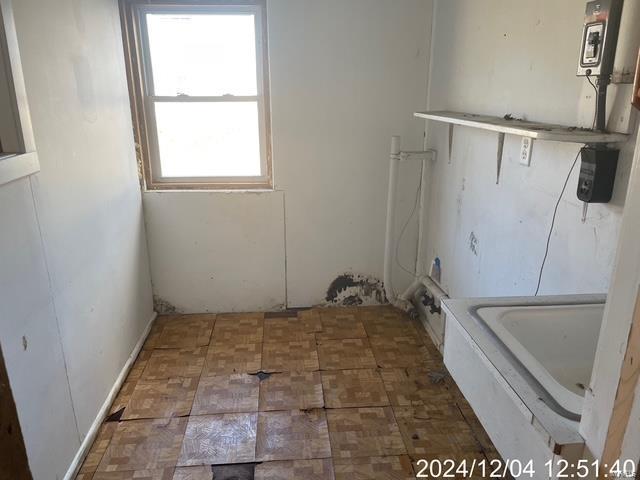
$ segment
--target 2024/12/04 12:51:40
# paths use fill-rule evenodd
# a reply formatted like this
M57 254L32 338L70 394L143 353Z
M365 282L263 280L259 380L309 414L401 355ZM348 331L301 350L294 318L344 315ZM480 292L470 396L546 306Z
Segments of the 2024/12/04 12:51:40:
M533 460L526 461L516 460L488 460L456 461L452 459L441 460L435 459L430 461L422 459L417 462L419 470L415 478L468 478L479 475L483 478L504 478L508 473L517 478L535 478L536 470ZM637 464L630 460L622 461L618 460L611 465L603 464L596 460L588 460L584 459L573 463L564 459L548 460L543 466L544 474L551 478L635 478L637 470Z

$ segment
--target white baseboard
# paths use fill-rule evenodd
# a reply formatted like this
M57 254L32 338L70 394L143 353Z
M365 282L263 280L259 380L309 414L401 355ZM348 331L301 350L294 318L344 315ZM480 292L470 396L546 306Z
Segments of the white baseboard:
M135 361L148 335L157 316L155 311L135 346L131 354L127 360L116 380L90 428L66 473L63 480L73 480L77 474L97 435L104 420L107 416L110 408Z

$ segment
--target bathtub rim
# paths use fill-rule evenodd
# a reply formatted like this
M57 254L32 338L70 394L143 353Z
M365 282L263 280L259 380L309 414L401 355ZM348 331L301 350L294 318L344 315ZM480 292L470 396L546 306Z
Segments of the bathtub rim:
M538 305L483 305L472 308L472 313L485 325L500 344L527 373L528 379L532 381L548 403L557 413L578 422L581 418L584 397L571 392L554 377L535 356L528 351L522 344L500 321L500 316L489 320L483 316L481 311L485 309L544 309L577 307L604 306L605 302L596 302L592 303L573 303ZM554 388L561 391L564 401L550 390Z
M584 441L579 433L579 422L560 415L541 400L539 394L523 376L523 369L517 368L492 336L488 327L472 315L471 310L474 306L484 305L499 306L576 305L588 303L601 303L606 301L606 294L597 293L530 297L521 296L503 297L479 297L443 299L442 306L446 317L444 322L456 321L468 335L470 340L480 349L487 359L522 402L532 416L533 425L549 444L559 446L579 443Z

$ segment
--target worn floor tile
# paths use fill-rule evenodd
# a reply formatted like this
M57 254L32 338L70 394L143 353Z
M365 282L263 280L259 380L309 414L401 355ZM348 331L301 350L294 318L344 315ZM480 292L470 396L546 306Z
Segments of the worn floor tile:
M277 343L265 343L263 347L262 366L262 370L268 372L299 371L314 371L319 369L318 356L315 342L308 340Z
M318 341L317 345L321 370L339 370L344 369L377 368L376 361L367 339L339 339L335 340L326 340Z
M137 379L131 379L127 378L123 384L114 401L109 410L109 416L116 415L120 412L124 413L124 410L128 404L134 391L138 381Z
M142 379L163 379L181 377L199 377L203 369L206 352L206 347L198 347L193 349L158 349L154 350L142 375Z
M395 368L404 367L429 366L433 361L422 341L415 337L375 337L370 339L373 352L378 365L383 368Z
M189 421L185 434L179 459L178 466L246 463L255 461L257 413L239 413L235 414L227 414L189 417Z
M425 411L425 407L394 407L394 412L408 453L414 458L435 459L453 458L452 455L460 455L462 459L467 454L477 455L482 453L482 448L475 438L469 426L465 421L458 408L453 405L448 408L448 416L441 415L433 416L431 412ZM448 407L441 407L443 411Z
M117 426L117 422L110 422L108 423L103 423L99 430L96 438L80 469L80 473L91 473L96 471L110 443Z
M207 353L205 365L202 376L214 376L235 373L254 373L260 371L261 367L262 349L262 343L235 344L213 343L209 346Z
M326 309L321 311L322 331L316 334L317 339L322 340L356 338L364 338L367 336L363 324L357 317L355 313L345 313L340 309Z
M258 422L258 432L256 450L256 459L261 461L307 459L327 458L331 456L331 451L326 417L324 410L319 409L304 411L297 410L270 412L260 412Z
M159 338L155 344L155 348L194 348L202 346L206 346L209 344L215 320L215 315L206 315L181 315L165 323Z
M398 456L365 457L351 458L334 458L334 467L336 480L414 480L415 478L412 466L411 459L405 455Z
M146 470L111 472L97 472L91 480L172 480L173 478L174 468L168 469Z
M407 454L406 450L391 407L375 407L371 408L361 408L328 410L327 413L333 458L349 458Z
M315 341L315 335L313 331L310 331L308 324L300 319L295 318L273 318L265 319L264 324L264 343L277 343L301 341Z
M323 393L320 372L316 371L312 372L292 372L274 373L260 382L260 394L259 411L292 410L296 409L305 410L316 408L322 408L324 405Z
M158 316L154 322L147 337L144 342L142 350L153 350L158 342L162 333L166 320L162 320L167 316Z
M303 322L307 331L316 333L322 331L322 326L320 314L319 309L309 309L300 311L297 316L299 320Z
M214 480L213 471L211 466L196 466L194 467L177 467L173 476L173 480Z
M263 332L264 314L260 313L243 313L241 314L226 314L217 316L211 342L220 344L237 343L247 344L248 343L258 343L263 341Z
M357 370L348 370L326 371L322 371L322 383L326 408L372 407L373 406L386 406L390 404L380 375L376 369L359 369Z
M130 400L125 409L122 420L163 418L185 416L190 414L198 381L197 377L180 377L175 378L156 380L148 380L142 379L137 383Z
M383 312L372 310L364 311L358 314L358 318L362 321L365 330L369 338L380 337L384 338L395 337L412 337L419 338L415 325L407 316L397 311Z
M255 471L255 480L335 480L331 459L315 459L313 460L304 460L282 461L265 462L258 465Z
M258 376L246 374L227 374L218 376L202 377L199 382L191 415L202 415L228 413L258 412L259 387L260 383Z
M453 398L445 381L439 380L437 371L435 376L429 376L435 372L425 368L405 368L381 369L380 372L388 396L392 405L397 406L444 405L453 403Z
M141 378L143 372L147 365L152 353L152 350L141 350L132 367L128 374L127 379L132 380L136 380Z
M262 441L259 448L275 458L312 455L313 443L300 416L310 414L298 411L324 407L323 376L329 410L311 410L327 416L328 435L337 479L408 479L405 441L415 461L421 457L461 459L501 458L469 406L444 368L441 356L421 326L393 307L361 307L326 310L320 308L269 314L222 314L217 330L219 342L211 341L208 349L168 349L160 347L204 343L209 322L193 322L193 328L181 329L180 315L159 316L110 412L110 420L99 435L77 478L81 480L253 480L258 442L258 413L208 414L212 411L241 410L258 408L272 416L273 422L264 421L275 433ZM265 345L307 341L314 345L318 334L320 371L271 373L236 384L205 380L211 377L258 372L262 367L262 342L243 343L231 339L262 339L263 328ZM204 415L185 418L116 421L126 414L136 416L135 410L124 407L131 403L144 411L179 412L171 406L172 391L142 394L144 384L168 385L168 379L185 376L202 388L195 395ZM331 461L291 459L265 461L255 470L255 478L275 480L293 478L329 480ZM387 397L395 409L370 406L385 398L379 382L371 376L380 361L385 368L378 370ZM286 349L271 348L278 367L297 355ZM193 421L190 442L182 442L189 420ZM154 422L184 421L181 429ZM362 335L358 322L362 325L368 338L328 338ZM173 468L183 453L189 464ZM202 386L197 378L204 373Z
M110 444L98 467L97 472L149 470L172 468L176 465L187 422L186 418L172 418L174 419L135 420L119 423L114 433Z

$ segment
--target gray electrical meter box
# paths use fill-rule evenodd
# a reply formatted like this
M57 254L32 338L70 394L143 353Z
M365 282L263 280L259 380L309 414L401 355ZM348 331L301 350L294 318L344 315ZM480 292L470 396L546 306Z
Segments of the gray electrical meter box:
M577 76L606 76L612 73L623 2L623 0L596 0L587 2Z

